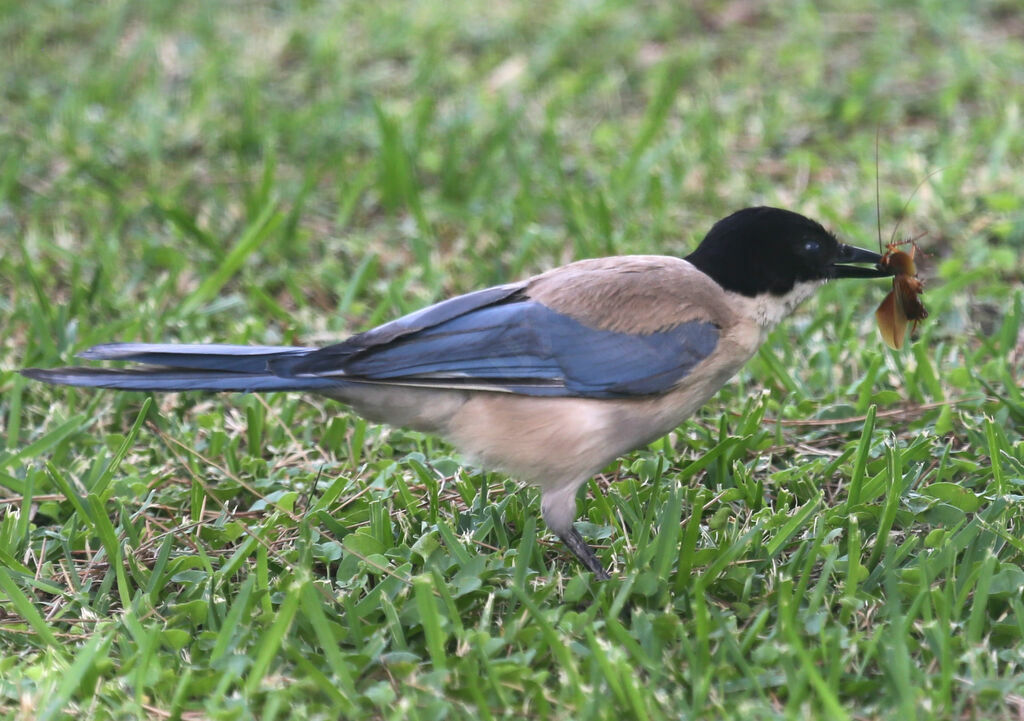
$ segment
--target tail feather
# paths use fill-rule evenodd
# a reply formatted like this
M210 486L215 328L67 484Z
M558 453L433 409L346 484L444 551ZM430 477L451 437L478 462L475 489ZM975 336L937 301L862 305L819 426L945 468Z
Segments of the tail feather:
M81 358L91 360L131 361L152 367L124 369L74 367L51 369L25 369L20 372L27 377L53 384L140 391L182 391L193 390L247 392L303 391L334 387L341 384L337 378L283 377L278 373L312 352L316 348L221 345L189 345L117 343L94 346L79 354Z
M19 372L28 377L51 384L139 391L161 391L166 392L195 390L212 391L251 392L306 391L339 386L338 379L314 378L284 378L267 373L256 374L184 369L170 369L132 370L67 367L54 369L24 369Z
M255 346L216 344L170 344L113 343L94 346L80 353L77 357L88 360L130 361L144 364L183 368L229 371L239 373L266 373L271 361L280 362L286 367L289 360L295 361L318 349L309 347Z

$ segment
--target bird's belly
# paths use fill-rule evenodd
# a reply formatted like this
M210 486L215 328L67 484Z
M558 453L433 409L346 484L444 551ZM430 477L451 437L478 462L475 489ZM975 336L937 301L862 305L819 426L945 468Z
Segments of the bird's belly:
M467 401L453 419L447 435L458 448L476 463L508 472L519 480L547 488L560 487L570 480L579 481L587 478L630 447L632 435L628 429L617 429L615 422L615 401L573 398L543 398L494 393L476 395Z

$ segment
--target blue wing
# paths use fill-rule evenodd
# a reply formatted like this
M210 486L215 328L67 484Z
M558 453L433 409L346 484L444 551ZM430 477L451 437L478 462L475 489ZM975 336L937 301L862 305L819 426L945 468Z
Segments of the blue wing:
M270 364L273 372L301 377L334 377L356 380L450 387L483 387L530 395L614 398L665 393L716 349L720 329L711 322L689 321L656 333L636 334L594 329L521 295L509 294L488 305L476 305L460 315L455 313L431 325L407 322L424 312L393 322L414 329L401 333L383 333L391 324L283 364Z

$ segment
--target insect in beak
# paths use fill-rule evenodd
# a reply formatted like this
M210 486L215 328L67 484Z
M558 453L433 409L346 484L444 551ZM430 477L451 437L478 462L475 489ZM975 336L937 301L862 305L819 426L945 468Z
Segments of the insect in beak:
M883 300L876 310L876 321L883 340L889 347L898 350L903 347L908 322L912 323L912 331L916 329L918 323L927 317L928 313L919 297L923 290L923 283L917 276L915 257L917 246L913 239L901 242L891 242L878 264L879 268L889 271L893 276L893 288ZM910 244L909 252L898 250L899 245Z
M894 241L899 227L898 220L883 254L876 267L893 276L893 288L883 300L876 310L876 321L883 340L891 349L900 350L905 340L907 323L912 323L912 332L916 330L917 324L927 317L928 313L919 297L923 292L923 283L918 277L915 263L916 241L920 236L899 242ZM876 128L875 147L875 170L876 214L879 248L881 252L881 211L878 169L878 131ZM904 205L901 215L905 214L910 202L926 181L942 169L936 169L920 181ZM909 252L897 249L902 245L909 245Z

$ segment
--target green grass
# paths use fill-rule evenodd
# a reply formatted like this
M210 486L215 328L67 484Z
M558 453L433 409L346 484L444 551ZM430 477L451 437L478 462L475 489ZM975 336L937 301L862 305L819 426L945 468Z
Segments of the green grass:
M1017 719L1024 711L1024 287L1024 48L1021 15L1013 1L762 5L732 0L702 3L536 2L217 3L114 0L106 3L1 3L0 119L0 715L11 718L472 718ZM598 585L542 527L536 491L462 465L453 450L430 436L371 425L318 398L125 394L44 387L16 375L17 367L61 365L86 346L112 340L323 344L451 294L511 280L581 257L628 252L686 253L716 218L747 204L779 204L818 218L847 240L870 248L875 242L875 131L884 233L891 229L915 185L936 169L908 205L899 236L920 233L930 315L909 350L886 351L872 323L886 283L833 283L805 306L714 401L672 435L604 470L581 502L581 525L616 578Z

